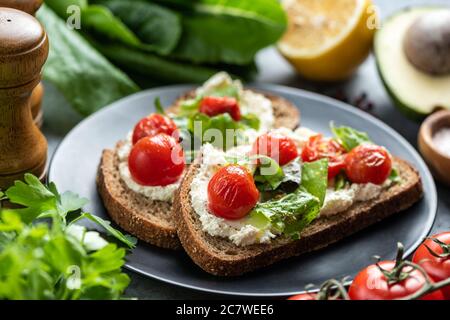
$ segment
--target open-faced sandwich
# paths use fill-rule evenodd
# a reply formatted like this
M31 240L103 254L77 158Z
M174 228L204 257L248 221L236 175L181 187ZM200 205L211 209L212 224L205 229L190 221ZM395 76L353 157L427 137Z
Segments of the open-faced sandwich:
M152 114L139 121L135 127L123 141L119 141L114 150L104 150L99 167L97 179L98 190L111 217L122 228L144 241L157 246L174 249L181 247L177 236L175 218L172 213L172 202L191 158L195 155L202 144L212 142L216 148L225 149L253 140L256 136L273 128L284 127L295 129L299 123L299 112L291 103L280 97L244 89L239 81L233 80L225 73L219 73L197 89L187 93L165 112L157 101L157 113ZM228 136L227 131L238 132L237 135Z
M336 127L332 126L333 137L329 138L303 127L296 129L280 128L261 135L253 143L222 151L206 143L202 148L201 152L184 177L174 202L174 215L178 223L178 235L185 250L197 265L211 274L225 276L239 275L274 263L280 260L322 248L393 214L408 208L421 198L423 191L419 175L407 162L391 155L389 151L371 141L367 134L348 127Z

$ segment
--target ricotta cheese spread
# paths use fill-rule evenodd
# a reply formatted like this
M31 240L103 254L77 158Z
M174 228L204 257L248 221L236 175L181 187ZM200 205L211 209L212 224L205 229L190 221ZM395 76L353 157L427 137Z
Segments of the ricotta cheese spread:
M132 132L130 132L121 147L117 149L117 155L119 159L119 173L120 177L129 189L139 194L143 195L151 200L157 201L172 202L175 192L178 188L180 184L180 180L175 183L164 186L145 186L141 185L134 181L131 175L128 165L128 157L131 151L132 147Z
M227 164L226 155L235 155L239 153L244 155L250 150L248 146L236 148L226 152L216 149L210 144L205 144L202 148L202 153L203 157L202 162L197 174L192 181L190 193L192 207L198 216L202 225L202 229L211 236L217 236L227 238L237 245L242 246L258 243L267 243L276 236L268 230L261 230L247 223L245 218L237 220L229 220L218 217L210 213L207 208L207 189L209 181L216 171L222 166Z
M267 98L262 94L257 93L250 90L244 90L242 83L238 80L234 80L225 72L219 72L204 83L205 84L196 90L196 94L199 95L207 94L208 91L225 86L232 85L237 88L240 99L239 103L241 114L245 115L251 113L257 115L260 122L259 130L249 129L244 132L245 135L250 143L251 143L262 133L269 131L274 125L275 119L271 100Z

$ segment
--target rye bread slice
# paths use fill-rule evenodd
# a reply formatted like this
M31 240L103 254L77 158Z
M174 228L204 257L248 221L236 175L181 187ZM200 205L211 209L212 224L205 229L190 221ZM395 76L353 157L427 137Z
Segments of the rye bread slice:
M97 175L97 188L105 207L113 221L126 231L143 241L156 246L169 249L181 249L181 245L178 239L175 221L174 220L172 205L170 203L159 201L153 201L129 189L123 182L120 177L118 168L119 160L116 154L116 150L104 150L102 156ZM291 103L285 99L277 96L265 94L272 102L275 116L275 127L287 127L294 130L299 124L300 116L298 109ZM173 113L177 113L179 101L193 96L194 90L181 97L167 110Z
M227 239L211 236L203 231L198 216L194 211L191 205L190 188L193 179L198 172L200 160L197 159L186 174L174 201L174 213L176 217L179 238L185 250L195 263L208 273L220 276L237 276L291 257L296 256L325 247L369 226L389 216L406 209L411 206L421 198L423 194L421 179L416 170L405 161L395 158L395 164L401 175L401 183L395 185L386 190L377 198L370 201L356 203L349 210L328 218L324 217L319 218L304 230L299 240L292 240L285 237L277 237L269 244L256 244L243 247L237 246Z

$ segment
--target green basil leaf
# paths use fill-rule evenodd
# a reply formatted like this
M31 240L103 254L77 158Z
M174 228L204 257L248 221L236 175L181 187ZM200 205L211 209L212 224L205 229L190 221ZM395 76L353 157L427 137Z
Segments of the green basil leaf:
M369 136L364 132L358 131L350 127L343 126L339 127L335 127L333 123L331 123L330 127L338 142L348 151L350 151L361 144L366 143L371 143Z
M320 201L320 205L322 206L324 201L328 184L328 159L322 159L314 162L304 163L302 169L302 179L300 188L305 191L317 197Z

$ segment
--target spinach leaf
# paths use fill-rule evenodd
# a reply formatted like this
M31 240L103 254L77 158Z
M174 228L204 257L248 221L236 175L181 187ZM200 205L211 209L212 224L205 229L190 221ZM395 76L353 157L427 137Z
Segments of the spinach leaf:
M106 37L112 41L117 40L129 45L136 46L140 45L140 41L132 31L109 11L106 7L98 5L91 5L82 10L82 22L83 28L86 27L87 29Z
M251 62L257 51L277 41L285 31L287 24L286 16L279 2L275 0L246 1L236 0L199 0L186 3L180 10L187 12L183 17L182 23L183 35L177 47L172 54L175 57L191 61L195 63L225 63L243 65Z
M54 14L45 4L38 12L37 16L45 28L51 41L49 57L44 68L44 78L53 83L64 95L77 111L84 115L88 115L118 99L138 91L138 87L122 72L116 68L95 50L75 31L68 29L63 21Z
M332 122L330 126L332 131L336 138L345 149L349 151L363 143L371 143L369 136L364 132L358 131L350 127L343 126L339 127L335 127Z
M302 169L302 179L301 184L299 188L317 197L320 201L320 205L322 206L325 198L328 181L328 159L322 159L317 161L308 163L304 163Z
M141 48L151 50L163 55L166 55L174 49L178 43L182 33L181 22L179 16L171 10L149 2L138 0L129 1L117 0L94 0L93 3L102 4L111 10L117 18L119 18L124 24L130 28L141 42Z
M80 12L86 8L88 7L88 0L45 0L45 4L49 7L59 16L64 19L66 19L69 15L68 10L70 6L77 6L80 10Z

